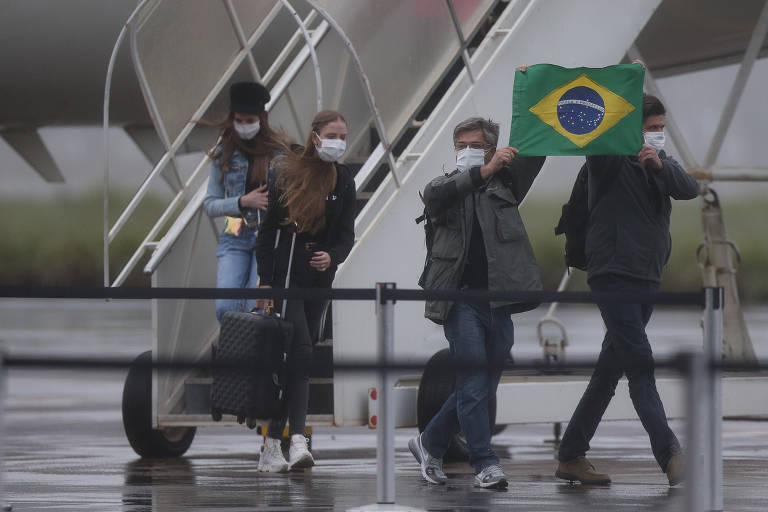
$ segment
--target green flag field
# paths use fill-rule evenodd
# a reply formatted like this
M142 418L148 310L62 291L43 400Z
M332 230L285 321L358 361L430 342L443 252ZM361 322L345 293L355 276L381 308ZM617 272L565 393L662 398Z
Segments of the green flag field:
M615 65L602 68L566 68L549 64L538 64L527 67L525 72L516 69L513 92L513 112L509 144L519 150L521 156L561 155L636 155L642 147L642 102L644 70L640 64Z

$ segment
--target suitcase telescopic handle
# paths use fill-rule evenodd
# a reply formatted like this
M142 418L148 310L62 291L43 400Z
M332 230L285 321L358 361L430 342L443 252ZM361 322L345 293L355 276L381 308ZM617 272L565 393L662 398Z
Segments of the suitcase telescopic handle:
M292 228L291 230L292 234L291 245L289 255L288 267L285 280L284 289L288 289L290 282L290 277L294 255L295 244L297 232L297 224L295 221L291 223ZM282 232L282 229L278 229L274 247L275 253L279 243ZM283 299L281 315L284 319L287 307L287 298Z
M286 274L285 287L286 291L289 287L291 270L294 257L294 253L296 237L296 233L295 230L292 234L291 246L289 256L288 269ZM287 305L287 298L284 298L282 308L282 317L285 318L285 316Z

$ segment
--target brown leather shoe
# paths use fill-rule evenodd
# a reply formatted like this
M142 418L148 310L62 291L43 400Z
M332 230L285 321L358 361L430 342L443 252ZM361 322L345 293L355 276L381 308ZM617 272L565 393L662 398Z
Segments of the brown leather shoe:
M684 480L684 460L682 455L678 453L672 455L667 464L665 469L668 479L670 487L676 486Z
M584 456L580 456L565 462L560 462L554 475L558 478L571 481L570 482L578 481L583 484L600 485L606 485L611 483L610 477L606 474L598 473L593 465Z

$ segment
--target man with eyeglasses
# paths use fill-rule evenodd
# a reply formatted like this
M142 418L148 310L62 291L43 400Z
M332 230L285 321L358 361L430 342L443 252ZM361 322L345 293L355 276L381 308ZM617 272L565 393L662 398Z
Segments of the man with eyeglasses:
M435 230L430 256L425 267L424 288L448 290L540 290L542 286L538 268L518 208L544 163L544 157L517 157L517 149L510 147L497 148L499 124L475 116L457 124L453 134L457 169L449 174L435 178L424 189L425 210ZM490 447L491 430L488 411L489 399L494 396L501 376L501 366L508 357L515 336L510 315L535 308L537 304L508 301L482 303L459 300L454 301L427 301L424 316L443 326L453 359L456 363L470 365L456 370L454 391L419 436L409 441L409 449L420 464L423 478L431 484L444 484L447 479L442 470L442 458L455 435L463 432L468 445L469 461L475 472L476 487L503 489L508 485L498 458Z

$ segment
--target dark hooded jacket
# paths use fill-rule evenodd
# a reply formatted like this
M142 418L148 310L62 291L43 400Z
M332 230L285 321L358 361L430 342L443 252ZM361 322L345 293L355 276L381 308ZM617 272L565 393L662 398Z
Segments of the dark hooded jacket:
M647 170L635 156L587 156L586 164L588 171L588 201L591 212L586 240L587 271L589 280L597 276L609 274L626 276L660 283L663 268L669 258L671 250L671 237L669 231L672 199L692 199L698 196L698 182L662 150L659 154L662 165L660 170ZM592 191L600 191L599 198ZM618 173L612 177L608 173Z

